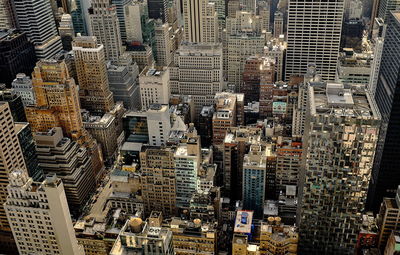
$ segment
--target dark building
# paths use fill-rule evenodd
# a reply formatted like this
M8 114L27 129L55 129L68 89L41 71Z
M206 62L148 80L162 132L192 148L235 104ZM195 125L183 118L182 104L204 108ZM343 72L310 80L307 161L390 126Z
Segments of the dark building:
M386 33L376 91L375 94L375 100L381 114L382 122L375 158L374 167L370 183L370 187L368 199L368 209L372 209L376 213L384 197L395 197L397 187L400 183L400 172L399 168L400 162L400 156L399 152L400 148L400 58L400 12L392 12L387 21L388 25Z
M30 125L28 122L16 122L15 125L18 137L19 142L22 150L26 166L28 170L29 175L34 181L39 182L43 181L44 179L43 171L39 165L38 159L36 151L36 145L34 141Z
M28 41L26 34L17 30L0 30L0 83L4 83L8 86L10 86L12 81L13 81L18 73L24 73L30 76L35 66L36 62L36 58L34 46L31 42Z
M26 117L22 100L20 96L16 94L13 90L5 88L4 83L2 86L0 83L0 101L7 102L8 102L14 122L27 122L27 118Z
M362 40L364 29L364 24L363 20L359 19L350 19L352 20L344 21L343 24L342 31L341 44L341 48L348 48L361 49L362 45Z
M156 19L161 19L163 22L164 23L168 20L167 17L167 0L148 0L148 6L149 18Z
M201 137L201 143L202 147L207 147L211 146L212 139L213 135L212 130L212 121L213 115L215 110L213 106L203 106L203 107L198 119L198 123L196 128L200 137Z

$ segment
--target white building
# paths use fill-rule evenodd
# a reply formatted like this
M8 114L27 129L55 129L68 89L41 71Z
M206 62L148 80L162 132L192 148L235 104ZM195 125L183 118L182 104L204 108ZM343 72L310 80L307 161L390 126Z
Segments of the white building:
M218 16L215 8L215 4L211 3L207 0L184 0L183 4L185 40L191 42L217 43L218 37Z
M55 254L65 254L84 255L83 247L79 247L74 231L62 181L55 176L48 177L41 183L37 182L33 182L32 178L28 178L26 172L19 170L14 170L9 177L10 183L7 187L8 195L7 201L4 206L18 249L19 254L23 255L34 254L52 255Z
M191 95L194 102L196 118L204 105L212 105L214 102L214 98L215 94L222 91L223 83L223 73L222 50L221 44L209 44L183 43L175 53L174 58L174 64L171 68L171 94Z
M36 101L34 92L32 88L32 80L27 76L23 73L19 73L16 77L12 83L12 88L16 93L16 94L20 96L24 106L31 105L35 105Z
M256 0L240 0L240 2L242 6L242 10L249 12L256 13Z
M154 146L158 146L165 145L169 136L171 128L171 121L170 116L169 109L168 105L152 104L146 113L147 117L147 121L149 141L150 145Z
M287 44L284 40L283 41L282 34L278 40L278 38L274 38L268 42L267 41L267 45L264 48L264 54L269 57L275 60L275 65L276 81L283 81L285 77L284 76L284 63L287 46Z
M142 23L141 19L145 12L147 12L147 1L135 0L137 1L131 1L129 4L124 6L125 27L126 31L126 38L128 42L130 41L134 41L143 42L142 27Z
M288 44L286 62L286 81L293 75L306 74L308 63L314 63L318 66L324 80L335 80L337 62L340 44L344 6L344 0L334 0L330 1L322 0L307 1L299 0L289 0L288 14L287 35Z
M170 30L172 30L172 26L171 28L168 23L166 23L156 22L155 29L155 43L156 53L155 51L156 58L156 62L158 66L167 66L172 62L173 58L172 45L172 41L170 37ZM159 21L161 20L156 20Z
M170 95L170 73L169 69L164 67L156 69L147 67L143 70L139 76L139 81L141 100L142 110L146 110L149 109L150 105L155 104L168 104Z

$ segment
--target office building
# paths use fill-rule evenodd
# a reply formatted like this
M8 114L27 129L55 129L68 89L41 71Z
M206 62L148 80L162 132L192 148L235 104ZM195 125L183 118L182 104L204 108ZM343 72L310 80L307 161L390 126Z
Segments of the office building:
M39 165L43 170L44 174L56 174L63 182L64 187L71 214L78 216L86 202L88 201L90 194L95 190L95 178L94 171L91 159L87 149L81 146L68 138L63 136L61 128L54 128L46 132L37 132L33 135L37 145L37 152Z
M170 87L170 72L169 68L165 67L161 67L157 68L146 67L139 75L139 84L140 88L141 102L142 110L148 110L152 104L159 104L168 105L171 92Z
M18 95L13 89L9 89L5 88L4 84L0 86L0 102L7 102L10 108L12 117L15 123L16 122L27 122L27 118L24 109L24 105L21 96Z
M149 214L152 210L157 210L163 213L167 217L176 215L176 182L174 158L174 150L171 148L149 147L145 147L140 154L141 169L142 173L140 178L141 180L143 200L145 209L145 213Z
M4 102L0 102L0 134L5 137L9 137L9 139L1 140L0 153L0 180L1 178L0 187L0 242L3 251L12 253L15 252L16 247L13 238L8 220L6 214L5 209L3 206L7 198L7 186L9 183L8 175L15 169L26 171L26 167L22 150L18 140L18 136L14 126L14 122L12 116L8 103Z
M127 40L126 24L125 15L125 7L129 5L132 2L129 0L111 0L111 4L114 6L115 6L117 18L118 18L119 29L120 33L121 41L124 42Z
M205 222L203 223L200 219L196 219L192 222L178 218L172 218L170 225L170 230L172 231L173 243L174 250L176 255L182 255L191 254L195 255L208 254L217 254L217 231L214 226L213 222Z
M384 142L378 144L376 154L374 165L374 171L372 176L368 207L372 209L376 212L378 209L383 197L391 197L396 193L397 186L400 182L400 176L393 170L396 165L400 163L399 158L396 152L399 147L400 138L397 134L398 127L396 122L400 117L397 112L400 107L400 101L396 99L400 95L397 90L400 85L400 76L399 78L400 63L398 60L399 52L395 50L400 42L400 12L392 12L387 21L388 24L382 54L380 68L375 95L375 100L382 117L382 125L379 139Z
M167 0L148 0L148 8L149 18L154 19L154 20L161 19L163 23L167 22L168 18L167 16L168 14L167 10L168 2Z
M109 85L110 91L112 92L113 96L115 102L122 101L125 109L132 110L137 110L141 108L140 99L140 91L138 78L139 74L139 66L135 63L131 64L131 63L127 65L113 65L111 64L107 66Z
M267 222L261 222L260 245L260 254L263 255L270 254L277 255L275 254L297 255L298 238L298 234L295 227L282 224L280 217L269 217Z
M189 42L198 43L218 43L218 15L215 8L215 4L211 3L207 0L184 0L183 3L184 27L185 36L185 40Z
M115 243L109 255L122 255L129 254L129 252L133 252L145 255L159 254L168 255L175 255L172 242L172 232L167 228L161 226L162 218L161 212L153 211L148 219L144 223L139 217L132 217L126 221L125 225L123 226Z
M147 6L147 1L142 1L136 0L138 1L132 1L127 5L124 6L124 15L125 25L126 37L125 41L130 42L134 41L144 43L143 33L144 25L148 23L149 21Z
M400 185L397 190L396 197L394 198L384 198L380 208L379 214L377 215L378 237L378 247L382 252L387 245L389 239L392 232L400 230Z
M286 80L288 81L292 75L305 74L309 63L316 63L324 80L335 80L337 61L340 44L340 36L342 28L342 23L344 8L344 0L326 1L320 0L309 2L305 2L301 0L289 0L288 14L287 33L288 43L286 61ZM330 19L323 19L328 15ZM314 24L319 24L319 26L314 26Z
M336 80L343 83L360 84L368 84L370 80L370 76L372 72L371 68L374 57L371 52L355 53L353 49L343 49L344 52L340 52L338 63Z
M386 25L385 25L383 20L381 19L376 19L374 24L375 28L372 33L373 49L374 56L373 61L371 65L371 70L370 79L368 87L373 97L375 97L376 88L378 81L379 73L382 57L384 42L384 38L386 30Z
M63 49L67 51L71 51L72 49L72 42L75 36L75 35L72 18L70 14L63 14L60 21L58 29L61 39L63 47Z
M386 247L384 253L384 255L389 255L391 254L396 255L400 254L400 233L397 231L393 231L389 239Z
M284 14L278 10L274 15L274 28L273 32L274 32L273 36L276 38L277 38L284 33Z
M168 23L164 23L164 24L158 21L158 23L156 20L155 25L155 37L154 35L155 41L155 54L156 62L158 66L167 66L173 61L173 57L172 42L171 37L170 39L171 28Z
M222 92L215 95L215 111L213 117L212 123L213 137L212 142L214 146L222 144L225 138L226 132L229 128L237 126L237 97L234 93Z
M215 108L211 105L212 106L204 106L202 109L198 118L198 124L196 128L201 138L201 143L202 147L207 148L209 148L212 143L212 134L213 136L212 127L212 120Z
M153 52L151 47L147 45L134 43L132 43L127 45L127 50L126 52L132 57L132 61L137 63L139 67L139 74L144 68L153 66L154 64Z
M171 75L171 94L191 95L194 102L195 112L195 120L197 120L199 114L204 105L214 105L214 94L221 92L223 87L223 62L222 49L221 44L209 44L183 43L175 53L174 62L170 69Z
M329 252L346 254L354 251L358 234L361 226L360 212L365 208L367 193L373 165L373 159L378 138L380 123L380 116L378 110L366 91L364 87L350 86L348 87L338 83L328 83L325 87L308 87L308 106L303 143L304 150L300 177L298 217L300 239L299 246L299 252L306 253L324 253ZM343 132L341 137L331 135ZM342 231L335 231L335 229L342 229Z
M36 62L35 50L34 46L31 41L28 40L26 33L15 30L0 30L0 83L4 83L9 86L14 79L18 73L24 73L29 76L32 72Z
M279 39L274 38L267 42L266 46L264 48L264 55L268 56L269 57L275 61L275 81L283 81L285 78L284 68L285 66L285 59L286 55L287 43L281 38L283 37L279 37Z
M75 33L79 33L82 35L88 35L87 19L88 19L87 15L89 15L83 10L87 10L90 6L85 6L89 4L90 3L80 0L76 0L75 2L76 8L71 8L70 12L72 19L74 29Z
M383 19L384 22L387 23L389 22L390 16L390 12L393 11L397 11L400 6L400 1L398 0L380 0L379 2L378 13L377 17Z
M256 0L240 0L241 8L242 10L247 12L251 12L255 14L256 12L256 6L257 8Z
M109 88L109 84L105 59L105 49L103 45L98 43L96 37L79 36L73 42L73 48L78 79L81 108L85 109L91 112L101 113L105 113L111 110L114 106L114 102L112 93Z
M23 73L19 73L13 81L12 84L12 89L21 99L24 106L33 105L37 104L36 103L35 96L33 90L32 84L32 80L27 76Z
M15 22L16 24L15 18L12 7L12 3L9 1L5 0L0 2L0 29L10 29L15 28Z
M62 46L60 37L58 34L50 2L45 0L18 0L13 2L13 8L16 14L17 26L22 32L25 32L27 37L35 45L35 52L37 59L47 59L52 57L62 50Z
M89 21L91 30L91 34L96 37L100 44L104 45L105 60L112 60L116 61L120 56L123 52L122 42L120 32L119 22L118 20L116 6L112 5L110 1L102 0L94 0L91 2L92 6L89 10Z
M36 148L36 144L33 138L32 132L29 123L25 122L15 122L15 129L17 133L19 143L21 147L25 162L28 174L34 181L38 182L44 180L44 174L42 169L39 165Z
M263 58L262 61L262 70L260 73L260 86L259 109L260 118L272 117L273 113L273 94L275 78L275 67L273 61L269 58Z
M30 254L34 253L43 254L71 254L84 255L83 247L79 246L76 238L71 219L62 181L55 175L49 176L42 182L35 182L27 176L25 172L20 170L14 170L10 175L10 183L7 188L8 192L8 197L5 206L6 211L17 246L19 254Z

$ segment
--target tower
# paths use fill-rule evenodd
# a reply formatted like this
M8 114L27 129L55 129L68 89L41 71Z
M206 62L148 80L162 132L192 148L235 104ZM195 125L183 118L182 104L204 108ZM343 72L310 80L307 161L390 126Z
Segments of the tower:
M342 21L344 9L344 0L335 0L331 1L319 0L306 1L300 0L290 0L288 10L287 38L288 42L286 61L286 81L293 75L306 74L308 63L316 63L321 73L324 80L335 80L337 62L340 44L340 38L342 27ZM331 18L325 20L326 15ZM314 24L320 24L317 26Z
M167 20L167 0L148 0L148 8L149 18L154 19L161 19L163 23L167 22L168 18Z
M284 21L284 17L283 13L278 10L274 15L274 37L277 38L282 34L283 34L284 29L283 31L284 25L283 27Z

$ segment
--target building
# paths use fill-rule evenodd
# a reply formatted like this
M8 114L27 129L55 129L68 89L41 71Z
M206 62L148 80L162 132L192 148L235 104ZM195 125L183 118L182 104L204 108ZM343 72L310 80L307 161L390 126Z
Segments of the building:
M12 84L12 89L21 99L24 106L33 105L37 104L36 103L35 97L32 86L32 80L27 76L23 73L19 73L13 81Z
M217 231L213 223L203 222L199 219L196 219L192 221L183 220L179 218L172 218L170 225L170 229L172 232L173 244L174 250L176 255L199 255L204 254L217 255Z
M147 119L147 123L149 138L149 144L153 146L158 146L165 145L169 136L171 128L171 120L168 105L152 104L146 113Z
M27 171L28 175L33 179L33 181L39 182L44 179L44 175L43 171L39 165L36 149L36 144L33 138L32 132L29 123L25 122L15 122L15 129L17 133L19 143L21 147L24 158Z
M378 81L380 66L382 58L383 49L384 41L384 37L386 29L386 25L385 25L383 20L381 19L376 19L374 25L375 29L373 31L372 36L374 57L373 60L371 67L371 73L370 77L369 86L368 87L373 96L375 96L376 88Z
M308 63L316 63L324 80L335 80L337 61L340 44L340 36L342 28L342 23L344 8L344 0L326 1L321 0L310 2L305 2L301 0L293 0L289 2L288 13L287 33L288 43L286 59L286 80L288 81L291 76L299 74L301 75L306 74ZM328 14L331 18L323 20ZM310 26L318 23L320 26Z
M74 30L77 33L81 33L81 35L88 35L87 19L88 19L87 15L89 15L83 10L87 10L90 6L85 6L89 4L84 1L78 0L76 2L75 0L76 7L75 9L71 9L70 12L72 19Z
M94 169L90 155L85 147L79 145L75 142L68 138L63 136L61 128L54 128L46 132L37 132L33 135L37 145L37 154L40 168L41 167L45 175L52 174L56 174L63 182L65 189L65 193L71 213L76 217L78 217L82 211L83 207L89 199L91 194L95 189L96 182Z
M0 16L0 29L10 29L15 27L15 16L13 12L11 2L9 1L2 1L0 4L0 11L1 9Z
M212 120L215 108L211 105L212 106L204 106L201 111L198 120L198 124L196 128L201 139L201 143L202 147L208 148L212 143L212 134L213 136L212 127Z
M126 51L132 58L132 62L136 62L139 67L139 73L146 67L150 67L154 65L154 61L152 48L150 46L141 44L139 43L130 43L132 44L127 44L127 51Z
M383 0L379 1L378 13L377 17L383 19L385 23L389 22L390 16L390 12L392 11L396 11L400 5L400 1L398 0Z
M221 44L209 44L187 43L183 43L175 53L173 65L170 67L171 77L171 94L191 95L194 102L195 110L195 119L196 121L204 105L214 105L214 94L221 92L223 87L223 60Z
M384 250L388 243L391 233L400 230L400 185L395 198L384 198L380 208L379 214L377 215L378 237L378 248L382 251Z
M4 83L9 86L15 78L18 73L23 73L29 76L32 72L36 62L35 50L34 46L31 41L29 41L26 33L16 30L0 30L0 83Z
M129 252L133 252L145 255L157 254L174 255L174 251L172 241L172 232L167 228L161 226L162 218L161 212L153 211L147 221L143 222L139 217L131 217L122 228L120 233L109 255L120 255L129 254Z
M273 113L273 103L274 105L273 99L275 76L275 66L273 62L270 58L264 58L262 64L262 72L260 72L260 86L259 109L260 118L272 117Z
M269 217L267 222L261 222L260 245L260 255L275 255L280 254L293 255L297 255L298 238L298 234L296 229L292 226L285 225L281 223L281 219L278 217Z
M11 137L8 139L1 139L0 154L0 204L0 242L3 251L12 253L15 252L16 246L13 238L8 220L3 206L7 198L7 186L9 183L8 175L15 169L26 171L26 167L23 152L19 143L12 116L8 103L4 102L0 102L0 135L6 137Z
M213 135L212 142L214 146L222 144L225 138L226 132L229 128L237 126L237 112L239 112L237 109L237 98L235 94L226 92L222 92L215 95L215 111L213 116L212 125Z
M67 51L71 51L72 49L72 42L75 36L75 35L72 18L70 14L63 14L60 21L58 29L61 39L63 47L63 49Z
M167 217L176 215L176 183L174 157L174 150L170 148L150 147L144 147L140 153L141 173L142 195L145 208L145 212L147 215L154 210L159 210Z
M148 0L148 8L149 18L154 19L154 20L161 19L163 23L167 22L168 18L167 16L168 14L167 7L168 5L167 0Z
M139 80L140 92L141 98L142 110L148 110L152 104L168 104L171 92L170 85L170 72L169 68L165 67L161 67L157 68L146 67L139 75Z
M111 110L114 106L114 102L112 93L109 89L109 84L105 59L105 49L103 45L98 43L96 37L79 36L73 42L73 48L78 79L81 107L92 112L105 113Z
M255 144L250 146L250 152L244 156L243 165L243 182L242 191L243 205L243 209L248 210L254 211L254 217L263 218L264 202L266 192L267 166L267 159L271 154L271 148L263 148L263 146Z
M400 176L393 171L393 166L400 162L397 155L396 151L399 147L400 137L397 136L397 121L400 117L397 112L400 108L400 104L397 99L400 94L396 91L400 84L400 79L399 75L400 65L397 56L400 56L400 51L393 51L393 48L400 43L400 12L392 12L387 21L388 24L383 49L377 85L375 95L375 100L382 117L382 125L379 139L384 142L378 144L376 154L374 165L374 171L372 176L368 207L377 212L379 205L382 201L383 197L391 197L396 193L397 186L400 182Z
M112 0L111 3L115 7L118 20L120 33L121 41L124 42L127 40L126 24L125 15L125 7L129 5L131 1L127 0Z
M396 231L397 232L393 231L388 241L388 243L385 249L384 254L385 255L389 255L391 254L396 255L400 254L400 233Z
M362 220L359 213L364 209L373 165L372 164L379 133L380 117L378 110L363 86L347 86L337 83L329 83L324 87L308 87L308 106L305 129L303 140L303 155L299 191L299 206L297 220L299 224L299 253L320 253L329 252L346 254L354 251ZM340 132L344 135L340 137L332 135ZM344 230L334 232L338 228Z
M60 37L58 34L50 2L45 0L18 0L13 2L13 9L15 12L17 23L17 27L23 32L25 32L27 37L35 45L35 52L37 59L47 59L52 57L62 50L62 46Z
M149 19L148 4L147 6L148 1L140 0L136 0L128 3L124 8L124 15L126 30L126 39L125 41L129 43L133 42L137 42L144 43L148 45L153 48L155 43L154 38L154 19Z
M274 15L274 28L273 32L274 32L273 36L276 38L277 38L284 33L284 14L278 10L277 10Z
M8 197L5 206L7 216L11 224L12 231L17 244L19 254L30 254L34 253L47 254L74 254L81 255L85 254L82 247L78 245L75 235L65 195L62 181L54 175L48 177L42 182L35 182L27 176L25 172L20 170L14 170L10 175L10 183L7 188L8 192Z
M13 89L6 89L3 85L5 84L1 85L0 86L0 102L7 102L10 108L12 117L15 123L16 122L27 122L27 118L24 109L24 107L22 99Z
M169 66L169 65L173 60L172 39L171 41L170 34L170 30L172 30L172 26L171 28L168 23L164 23L164 24L158 21L158 23L156 20L155 25L155 37L154 35L155 41L155 48L156 48L155 52L156 62L158 66Z
M185 36L185 40L189 42L198 43L218 43L218 15L215 8L215 4L211 3L207 0L184 0L183 3L184 28Z
M279 37L279 39L274 38L267 42L266 46L264 48L264 54L274 60L275 60L275 81L283 81L285 78L284 68L285 66L285 60L286 54L287 44L283 39L282 37Z
M89 9L89 19L91 31L92 35L96 37L100 44L104 45L105 60L117 60L123 52L122 42L121 38L119 22L118 19L116 6L112 5L110 1L102 0L94 0L90 3L93 5Z
M359 84L363 84L367 85L369 83L372 70L373 57L372 52L355 53L353 49L343 49L344 52L341 53L338 62L336 80L345 83Z

